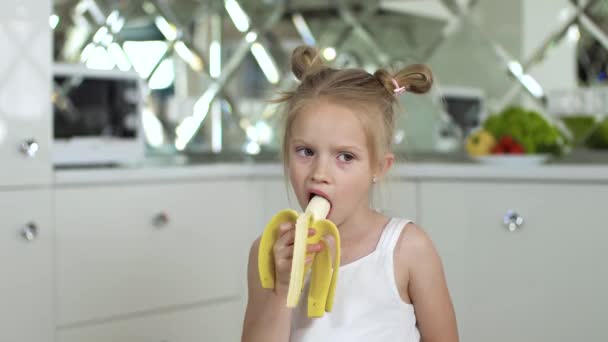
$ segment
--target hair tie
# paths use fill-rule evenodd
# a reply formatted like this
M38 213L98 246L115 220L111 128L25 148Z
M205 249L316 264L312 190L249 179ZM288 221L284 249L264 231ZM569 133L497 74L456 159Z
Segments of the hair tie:
M391 78L392 82L395 87L394 91L393 89L395 95L400 95L406 92L407 91L407 87L406 86L402 86L400 87L397 81L393 78Z

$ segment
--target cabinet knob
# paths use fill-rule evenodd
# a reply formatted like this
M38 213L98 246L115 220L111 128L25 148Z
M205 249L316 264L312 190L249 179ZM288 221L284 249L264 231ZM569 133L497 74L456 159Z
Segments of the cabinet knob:
M21 230L21 235L24 239L28 241L32 241L38 236L39 230L38 226L34 223L32 222L28 222L30 223L25 224Z
M22 153L26 156L31 158L34 157L39 149L39 145L35 139L31 138L22 142L20 149L21 153Z
M165 212L161 212L154 216L153 222L154 226L159 227L159 228L162 227L166 226L169 222L170 220L168 214Z
M503 220L503 222L507 229L512 232L518 229L523 225L524 221L523 217L516 212L512 210L510 210L504 215Z

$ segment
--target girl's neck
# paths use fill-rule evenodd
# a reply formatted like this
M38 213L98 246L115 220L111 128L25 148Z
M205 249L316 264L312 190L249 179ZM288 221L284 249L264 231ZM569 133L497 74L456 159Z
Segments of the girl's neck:
M387 222L388 218L370 208L366 208L363 210L358 210L356 214L349 217L340 225L338 227L340 234L341 243L343 247L347 247L360 244L361 242L371 238L375 240Z

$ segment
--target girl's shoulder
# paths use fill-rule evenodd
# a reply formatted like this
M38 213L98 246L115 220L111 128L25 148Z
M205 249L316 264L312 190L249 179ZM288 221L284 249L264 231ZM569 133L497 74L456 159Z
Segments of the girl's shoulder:
M414 222L408 221L403 228L401 234L399 238L398 245L405 247L412 252L421 252L428 248L432 246L432 241L429 235L424 229Z
M394 257L398 267L404 267L409 270L411 270L419 266L423 267L429 259L435 259L437 256L437 251L431 238L427 232L414 222L408 222L403 229L395 247Z
M438 261L438 255L429 235L419 226L412 222L408 222L402 230L400 235L396 243L393 256L395 277L400 296L407 303L412 303L414 299L410 290L422 281L426 283L425 279L433 278L431 276L442 269Z
M441 259L429 234L416 224L408 223L402 233L396 245L395 258L395 272L403 276L397 279L400 293L405 300L414 304L416 308L416 318L422 329L421 334L425 336L433 336L428 339L447 341L458 341L457 330L453 306L451 302Z

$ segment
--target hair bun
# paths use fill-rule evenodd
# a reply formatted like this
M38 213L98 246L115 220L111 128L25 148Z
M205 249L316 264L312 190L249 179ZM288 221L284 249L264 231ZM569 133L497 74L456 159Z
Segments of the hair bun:
M295 75L297 79L302 80L305 76L321 69L324 65L324 64L317 49L305 45L301 45L303 46L299 46L293 51L291 59L291 66L293 74Z
M400 70L394 75L383 69L377 70L374 75L380 82L388 92L394 95L398 95L398 88L402 87L408 92L420 94L423 94L429 91L433 84L433 74L429 67L423 64L412 64Z
M429 67L423 64L413 64L409 66L397 73L396 77L400 82L399 84L405 85L409 91L414 93L423 94L429 91L433 84L433 74Z

